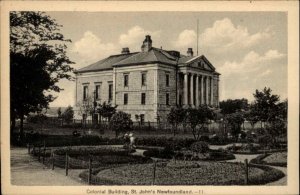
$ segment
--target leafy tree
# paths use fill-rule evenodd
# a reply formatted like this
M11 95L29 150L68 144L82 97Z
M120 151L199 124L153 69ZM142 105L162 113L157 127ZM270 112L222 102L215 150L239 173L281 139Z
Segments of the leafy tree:
M225 101L221 101L220 104L221 113L224 115L235 113L235 112L243 110L247 110L248 108L248 100L243 98L244 99L233 99L235 100L229 99Z
M280 96L271 94L272 90L269 88L264 87L263 91L256 90L254 94L253 93L255 100L252 109L253 113L258 117L260 121L265 122L269 122L275 120L278 113L278 109L279 97Z
M119 112L114 113L112 117L111 118L110 123L111 129L115 131L115 136L118 137L118 136L121 132L125 132L130 130L132 125L132 121L129 114L126 113L121 111L117 111Z
M248 110L249 106L248 104L248 100L243 98L241 99L229 99L225 101L221 101L220 104L221 114L223 115L224 123L223 122L224 128L224 132L227 132L227 126L226 119L226 115L235 113L236 112L240 112Z
M241 126L244 121L244 118L242 113L240 112L235 112L237 113L228 114L225 119L231 128L231 132L234 137L237 138L239 134L241 131Z
M250 122L252 129L254 129L255 125L259 120L259 118L256 114L254 110L253 108L252 110L253 105L251 104L249 108L251 109L244 113L244 115L245 119Z
M99 104L98 107L97 111L100 115L101 117L106 118L109 122L111 118L116 112L117 104L116 106L112 106L111 103L108 103L104 102L103 104Z
M251 112L253 112L253 115L257 117L260 121L265 123L265 127L264 129L265 133L270 135L271 137L272 135L272 140L273 144L276 140L276 137L283 134L286 134L287 106L288 104L287 100L280 102L280 99L278 95L276 95L272 94L272 90L269 88L265 88L261 91L257 90L254 94L255 100L252 107L251 108Z
M70 106L68 106L62 115L63 118L69 125L70 121L71 123L74 117L74 112L72 107Z
M74 70L70 66L73 62L69 60L66 54L67 45L65 44L71 41L65 38L59 31L61 26L53 19L42 12L10 12L10 91L11 103L10 107L11 115L11 133L15 126L15 121L18 117L20 120L20 132L21 140L23 137L23 124L24 116L28 115L31 112L37 112L48 107L49 101L50 103L56 98L48 92L52 91L59 92L61 89L57 84L59 80L64 79L72 80L71 72Z
M167 116L167 120L173 127L173 135L175 136L176 134L178 125L182 123L184 120L186 113L184 109L180 107L175 107L175 108L173 107Z
M60 118L62 114L61 109L61 108L60 106L57 110L58 118Z
M198 108L188 108L186 112L187 112L186 117L187 115L187 120L191 128L193 136L194 136L195 140L199 140L201 134L205 128L205 124L206 125L210 122L208 121L214 119L214 113L212 109L211 109L207 106L203 105ZM199 126L199 128L196 127Z

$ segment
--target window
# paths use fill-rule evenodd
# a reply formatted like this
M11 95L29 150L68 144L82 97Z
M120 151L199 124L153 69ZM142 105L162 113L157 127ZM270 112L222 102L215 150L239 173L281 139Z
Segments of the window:
M127 105L128 103L128 94L126 92L124 95L124 105Z
M166 74L166 86L169 87L169 74Z
M88 96L88 86L83 86L83 100L87 100Z
M141 113L140 118L141 125L144 125L145 117L143 113L142 115Z
M146 73L142 73L141 77L143 78L141 78L142 86L146 86L146 75L147 77Z
M124 87L128 87L129 77L128 73L127 75L126 73L124 76Z
M169 105L169 93L167 93L166 96L166 105Z
M143 93L141 95L141 104L144 105L145 105L146 99L146 95L147 94Z
M95 87L95 99L98 100L100 99L100 85L97 84Z
M113 96L113 84L109 84L109 99L108 97L110 103L111 100L112 102Z

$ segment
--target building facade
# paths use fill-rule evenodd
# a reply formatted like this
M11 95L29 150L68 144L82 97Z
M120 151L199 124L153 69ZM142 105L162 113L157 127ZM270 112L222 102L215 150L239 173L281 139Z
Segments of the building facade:
M183 55L176 51L169 51L153 47L151 37L147 35L141 46L141 52L130 53L129 48L123 48L121 54L113 55L76 71L76 95L75 118L82 118L84 105L90 105L94 102L101 103L106 102L114 105L118 105L117 110L121 110L131 115L132 120L136 121L138 115L140 121L149 121L151 122L166 121L166 117L172 106L196 107L203 104L218 108L219 102L219 74L205 56L194 56L192 48L188 48L187 55Z

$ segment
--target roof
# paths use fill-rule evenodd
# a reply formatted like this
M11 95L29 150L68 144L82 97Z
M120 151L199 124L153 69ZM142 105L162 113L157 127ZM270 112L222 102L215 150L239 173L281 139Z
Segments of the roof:
M215 69L207 59L203 56L196 56L192 57L190 56L180 55L179 52L173 51L169 51L153 47L149 51L145 52L138 52L125 54L113 55L99 61L74 72L77 73L92 72L96 71L111 70L115 67L125 66L132 65L139 65L153 63L159 63L174 66L178 63L180 65L185 65L190 63L199 58L199 57L206 61L208 65L212 67L213 71ZM179 60L175 55L179 56Z
M112 65L117 62L122 61L124 59L128 58L128 57L133 55L137 53L130 53L128 54L112 55L108 57L90 65L80 69L76 71L76 73L89 72L95 71L108 70L113 69L113 67Z
M170 54L163 50L155 48L151 48L150 51L146 52L141 52L124 59L113 64L113 66L117 66L132 65L137 64L154 63L158 62L160 63L172 65L176 65L177 64L177 60L176 57L170 55Z

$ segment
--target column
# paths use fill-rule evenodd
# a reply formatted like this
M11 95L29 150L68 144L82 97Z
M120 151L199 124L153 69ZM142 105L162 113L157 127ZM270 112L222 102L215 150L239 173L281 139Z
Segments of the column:
M176 92L177 90L177 95L176 99L177 99L176 105L179 105L179 101L180 87L180 75L181 74L177 73L177 87Z
M184 94L184 98L183 96L184 100L184 105L187 105L188 103L188 75L186 72L184 75L184 90L183 88Z
M206 83L205 81L206 88L206 92L205 96L206 100L206 105L210 104L209 103L208 96L208 80L209 82L208 76L205 77Z
M201 105L205 104L204 103L204 86L203 81L204 83L203 79L203 75L200 76L200 80L201 84L200 82L201 87L201 91L200 95L201 99Z
M213 100L213 90L214 86L213 88L214 80L212 76L211 78L211 84L210 82L211 86L211 101L210 99L211 103L212 107L214 105Z
M200 76L196 75L196 105L198 108L199 104L199 77Z
M193 79L194 81L193 77L194 78L193 74L191 74L190 81L190 101L191 105L194 105L194 84Z

